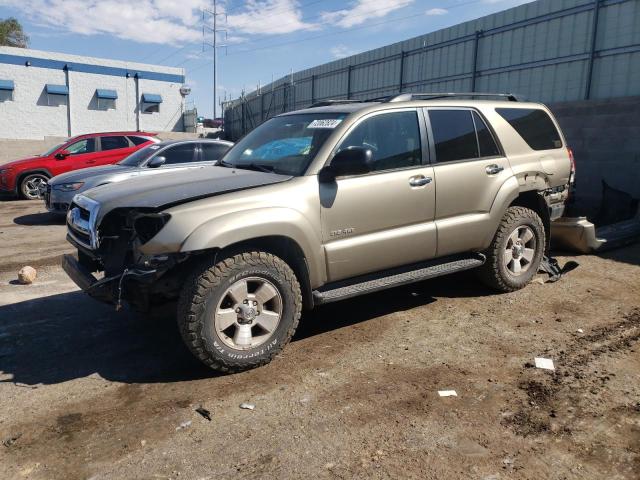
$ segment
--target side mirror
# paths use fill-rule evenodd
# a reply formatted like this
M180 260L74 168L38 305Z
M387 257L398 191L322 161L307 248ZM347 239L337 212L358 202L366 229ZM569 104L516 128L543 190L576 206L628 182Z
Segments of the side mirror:
M162 156L155 156L148 162L147 167L152 168L156 168L161 166L165 164L166 162L166 157Z
M68 151L66 150L62 150L55 154L55 158L58 160L63 160L72 154Z
M337 177L341 176L363 174L371 172L373 168L372 150L361 147L351 146L338 152L331 161L330 165L324 167L319 173L319 180L322 182L331 182Z

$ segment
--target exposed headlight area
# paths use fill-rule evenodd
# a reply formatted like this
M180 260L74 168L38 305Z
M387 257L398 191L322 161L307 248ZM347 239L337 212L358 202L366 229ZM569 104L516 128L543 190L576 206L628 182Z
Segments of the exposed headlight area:
M65 192L75 191L81 188L84 184L84 182L75 182L73 183L68 183L58 184L52 185L52 189L55 190Z
M134 229L140 242L143 244L152 239L167 223L171 217L168 213L151 213L141 214L136 217L134 221Z

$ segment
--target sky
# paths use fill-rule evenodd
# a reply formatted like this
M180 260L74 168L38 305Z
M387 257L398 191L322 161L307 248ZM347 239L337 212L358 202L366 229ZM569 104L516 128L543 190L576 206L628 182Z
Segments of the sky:
M218 53L217 100L237 98L244 89L248 92L290 73L410 38L529 2L530 0L217 0ZM72 54L179 67L184 68L192 93L187 97L188 103L195 105L200 116L211 117L213 108L213 0L31 0L0 0L0 18L17 17L30 37L30 48Z

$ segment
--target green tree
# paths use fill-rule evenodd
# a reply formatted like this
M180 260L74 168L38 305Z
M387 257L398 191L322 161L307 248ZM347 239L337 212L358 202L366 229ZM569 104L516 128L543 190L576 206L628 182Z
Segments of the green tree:
M0 20L0 46L9 46L14 47L27 48L28 44L29 38L24 32L22 26L16 18L10 17L5 20Z

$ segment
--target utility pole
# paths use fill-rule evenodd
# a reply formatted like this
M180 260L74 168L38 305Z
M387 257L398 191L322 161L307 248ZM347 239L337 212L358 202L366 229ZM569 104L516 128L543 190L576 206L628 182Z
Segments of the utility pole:
M213 4L213 10L203 10L203 51L206 44L213 48L213 119L217 118L216 111L217 113L217 48L226 47L226 45L218 45L218 32L226 32L226 29L218 29L218 16L226 14L218 13L217 6L218 0L212 0ZM204 40L205 29L207 29L213 33L213 44L208 43ZM205 12L212 16L213 22L213 28L207 25L205 17Z

